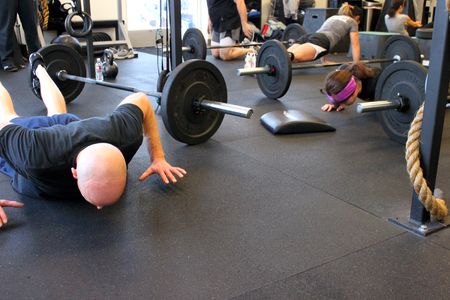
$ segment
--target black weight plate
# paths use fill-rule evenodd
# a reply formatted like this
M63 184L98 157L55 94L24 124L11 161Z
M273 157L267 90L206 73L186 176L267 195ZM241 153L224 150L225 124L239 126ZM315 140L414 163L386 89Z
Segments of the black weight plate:
M223 121L224 115L223 113L205 109L198 110L194 104L196 100L204 99L227 103L227 90L225 81L220 71L214 65L207 61L195 59L187 61L179 65L171 72L167 81L164 87L161 102L161 108L162 118L166 128L173 138L181 142L192 145L202 143L209 139L218 129Z
M83 58L81 56L77 51L67 46L54 44L42 48L38 51L42 56L46 65L47 71L48 73L56 84L64 97L67 104L76 98L80 94L84 87L84 83L70 80L61 81L57 77L57 72L64 69L68 74L82 77L86 77L86 70ZM40 95L38 95L39 99Z
M410 61L401 61L390 65L382 72L378 79L376 90L375 99L380 100L392 100L397 99L398 94L407 99L408 105L404 111L400 111L395 109L381 111L377 113L383 128L387 135L392 139L400 143L406 143L408 131L417 111L425 99L425 82L428 70L419 63Z
M292 43L296 41L302 36L306 34L306 30L300 24L296 23L292 23L287 26L283 32L282 39L282 41L284 41Z
M182 54L184 61L187 61L193 59L206 59L207 53L207 48L205 40L202 33L199 29L195 28L189 28L183 36L182 43L182 47L189 47L192 51L183 51Z
M110 35L104 32L92 32L92 39L94 42L97 41L112 41L112 39Z
M257 81L259 86L262 91L268 98L276 99L285 95L290 85L292 77L292 66L290 58L283 44L276 40L270 40L265 42L258 52L257 61L257 67L269 66L272 70L272 72L268 74L257 74Z
M162 92L165 84L170 73L169 70L165 69L161 71L158 77L157 84L157 88L156 86L157 92Z
M416 42L411 38L407 36L399 35L394 35L387 39L384 45L383 53L382 57L389 59L393 59L398 56L401 61L408 60L417 62L421 62L421 53L419 48ZM392 63L391 62L381 63L383 69Z

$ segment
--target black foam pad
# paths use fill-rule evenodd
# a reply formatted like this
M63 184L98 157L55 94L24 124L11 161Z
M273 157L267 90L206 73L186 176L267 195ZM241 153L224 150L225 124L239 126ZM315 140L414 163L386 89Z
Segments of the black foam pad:
M296 110L289 110L285 111L275 111L267 113L261 116L260 120L264 127L274 134L286 134L301 133L324 132L335 131L336 129L327 123L320 119L307 113Z

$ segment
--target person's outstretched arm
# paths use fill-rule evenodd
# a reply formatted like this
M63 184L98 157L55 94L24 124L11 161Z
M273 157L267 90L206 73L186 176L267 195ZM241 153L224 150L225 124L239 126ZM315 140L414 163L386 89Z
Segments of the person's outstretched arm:
M175 175L181 178L186 174L185 170L181 168L172 166L165 160L165 156L161 142L158 127L157 120L149 99L144 93L135 93L125 98L119 105L130 103L136 105L142 110L144 117L143 124L144 132L147 142L147 146L151 162L150 166L139 178L140 181L144 180L151 175L155 173L159 175L163 181L167 184L171 182L177 182Z
M244 0L234 0L235 3L240 17L242 29L244 34L247 38L251 39L253 34L253 30L251 26L249 25L247 15L247 9Z
M360 59L360 50L359 33L357 32L350 32L350 38L351 42L352 52L353 63L359 63Z
M409 16L405 16L407 17L406 20L406 25L413 27L422 27L422 22L420 21L413 21Z

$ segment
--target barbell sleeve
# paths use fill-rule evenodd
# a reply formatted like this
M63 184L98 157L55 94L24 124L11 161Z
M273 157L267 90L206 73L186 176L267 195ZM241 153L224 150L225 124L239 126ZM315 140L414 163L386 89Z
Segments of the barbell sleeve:
M387 110L394 109L400 109L402 105L400 101L382 100L378 100L380 101L373 101L369 102L359 103L356 105L356 109L357 113L363 113L370 112Z
M253 110L251 108L232 104L215 101L204 99L199 101L199 106L203 108L205 108L216 111L232 115L249 119L252 115L253 114Z
M191 51L191 47L185 46L184 46L181 48L182 52L189 52ZM163 51L163 53L170 53L170 48L164 47L162 47Z
M272 68L269 66L263 66L265 67L246 68L237 69L237 75L240 76L250 75L259 74L269 74L272 72Z
M58 79L63 81L66 80L71 80L78 81L90 84L94 84L108 87L116 89L123 90L136 93L141 92L149 96L157 98L161 98L162 94L158 92L155 92L138 89L133 87L104 81L94 80L96 79L82 77L69 74L64 70L61 70L56 73Z

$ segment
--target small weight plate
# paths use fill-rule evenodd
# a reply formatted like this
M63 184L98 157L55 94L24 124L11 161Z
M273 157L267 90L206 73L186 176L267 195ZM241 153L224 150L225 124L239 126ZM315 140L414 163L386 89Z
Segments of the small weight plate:
M394 35L387 39L384 46L382 57L389 59L395 59L397 56L401 61L408 60L417 62L421 62L421 53L419 48L416 42L411 38L407 36L399 35ZM386 62L381 64L383 69L389 65L393 62Z
M165 84L170 73L169 70L165 69L162 69L158 77L156 88L157 88L157 92L162 92Z
M376 100L393 100L398 99L398 94L407 100L407 107L401 111L393 109L377 112L378 116L384 130L391 139L400 143L405 143L407 139L408 131L417 111L425 99L425 82L428 70L419 63L411 61L401 61L390 65L382 72L378 79L375 97Z
M268 98L276 99L285 95L290 85L292 77L292 66L290 58L283 44L276 40L270 40L265 42L258 52L257 61L257 67L269 66L272 71L268 74L257 74L257 81L259 86L262 91Z
M204 99L227 103L227 90L225 81L220 71L211 63L207 61L197 59L183 62L171 72L164 86L161 102L161 108L162 118L166 128L173 138L181 142L192 145L202 143L209 139L218 129L223 121L224 115L223 113L201 108L196 105L196 101Z
M182 54L184 61L187 61L191 59L206 59L207 53L207 48L205 40L202 33L199 29L195 28L189 28L183 36L182 43L182 47L188 47L192 50L188 51L183 51Z
M85 83L71 80L62 81L58 79L57 74L59 70L65 70L68 74L82 77L86 77L86 69L83 58L81 56L78 52L68 46L53 44L40 49L38 52L41 54L46 65L47 71L48 73L56 84L64 97L67 104L76 98L80 94L84 87ZM40 98L40 95L35 95Z
M306 30L300 24L296 23L292 23L287 26L283 32L282 39L282 41L285 41L290 43L291 44L296 41L302 36L306 34Z

